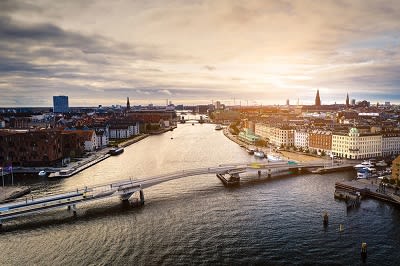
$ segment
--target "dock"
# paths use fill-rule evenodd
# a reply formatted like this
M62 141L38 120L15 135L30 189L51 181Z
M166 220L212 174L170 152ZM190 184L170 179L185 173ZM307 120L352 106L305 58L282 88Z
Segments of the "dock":
M49 177L50 178L58 178L62 177L63 178L70 177L104 160L111 156L110 154L103 154L105 155L100 155L99 157L86 161L80 165L78 163L78 166L70 168L66 168L56 172L50 174Z
M324 168L319 168L315 170L311 171L312 173L321 174L337 172L345 171L354 170L354 166L351 164L343 164L339 165L329 166L324 166Z
M386 187L386 185L377 180L368 179L364 180L358 179L359 180L344 181L335 183L335 189L351 192L355 192L353 193L359 192L362 197L367 197L372 198L386 202L392 203L400 206L400 195L395 194L394 190Z

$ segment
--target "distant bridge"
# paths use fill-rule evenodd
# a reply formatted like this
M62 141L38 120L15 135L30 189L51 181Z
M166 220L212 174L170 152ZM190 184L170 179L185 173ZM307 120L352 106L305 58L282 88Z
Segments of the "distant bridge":
M90 187L81 188L73 191L38 198L26 197L25 199L3 204L0 204L0 228L3 221L13 219L21 216L34 214L43 212L58 208L66 207L76 215L76 205L80 203L88 202L114 196L118 196L123 200L128 200L133 199L134 193L139 193L139 204L144 204L144 196L143 189L165 182L186 177L207 174L225 174L234 173L237 178L240 173L265 170L269 171L274 170L290 170L300 171L307 168L315 168L324 166L324 162L302 163L298 163L291 161L279 161L277 162L262 162L226 164L222 164L218 166L183 170L136 180L128 179L106 184L101 184Z

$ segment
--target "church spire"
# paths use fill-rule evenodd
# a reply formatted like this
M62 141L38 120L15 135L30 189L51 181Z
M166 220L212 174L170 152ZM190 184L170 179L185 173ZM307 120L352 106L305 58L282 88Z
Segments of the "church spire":
M315 99L315 106L321 106L321 102L319 93L319 89L318 88L317 93Z
M129 97L127 97L127 104L126 109L129 110L130 110L130 104Z

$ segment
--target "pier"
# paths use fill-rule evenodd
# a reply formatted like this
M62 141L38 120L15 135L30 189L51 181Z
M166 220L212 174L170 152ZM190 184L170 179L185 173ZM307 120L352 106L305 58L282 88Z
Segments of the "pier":
M354 192L354 193L358 192L363 197L368 197L395 204L400 206L400 196L394 193L391 189L387 188L384 184L379 181L379 185L377 180L370 180L372 179L363 180L357 179L359 180L344 181L335 183L335 188L343 191Z

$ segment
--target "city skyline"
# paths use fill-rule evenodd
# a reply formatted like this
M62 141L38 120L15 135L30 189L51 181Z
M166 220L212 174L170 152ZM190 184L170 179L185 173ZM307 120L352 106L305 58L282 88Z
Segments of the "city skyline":
M236 104L284 104L286 99L303 104L313 104L317 89L321 96L321 104L345 103L348 92L350 99L367 100L372 103L389 101L393 103L400 103L399 85L400 59L400 8L396 1L386 1L384 7L379 1L354 1L347 3L328 1L317 3L310 1L245 1L233 3L229 1L177 1L166 3L162 1L131 2L121 0L117 5L107 1L85 2L69 2L37 1L30 3L23 1L5 1L0 3L0 106L52 106L52 95L69 95L70 106L125 105L127 96L131 99L131 104L164 103L167 98L178 104L209 104L212 99L224 102L236 100Z

